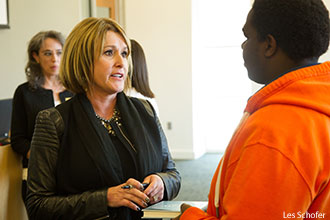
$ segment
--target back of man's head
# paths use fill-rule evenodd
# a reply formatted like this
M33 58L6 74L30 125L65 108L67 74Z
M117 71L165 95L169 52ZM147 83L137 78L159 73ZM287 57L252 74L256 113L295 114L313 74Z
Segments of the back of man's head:
M277 42L277 44L293 61L299 61L308 58L317 58L327 51L329 44L329 13L322 1L323 0L255 0L252 9L253 11L252 24L256 29L259 40L265 40L267 35L270 34L274 37Z

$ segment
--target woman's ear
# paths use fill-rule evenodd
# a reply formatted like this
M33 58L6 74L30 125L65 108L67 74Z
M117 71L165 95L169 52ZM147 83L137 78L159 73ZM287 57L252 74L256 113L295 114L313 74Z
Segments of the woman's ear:
M273 35L269 34L268 34L265 41L265 49L264 54L266 58L269 58L276 54L278 48L277 46L277 42Z
M35 59L38 64L39 62L39 58L38 54L35 53L37 52L32 52L32 55L34 59Z

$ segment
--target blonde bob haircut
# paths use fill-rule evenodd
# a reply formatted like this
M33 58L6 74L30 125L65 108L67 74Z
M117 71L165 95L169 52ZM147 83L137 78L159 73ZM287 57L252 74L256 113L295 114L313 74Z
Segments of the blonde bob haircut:
M93 83L94 71L94 62L101 56L104 45L104 40L107 32L112 31L121 35L124 39L128 49L128 55L131 53L130 45L130 41L122 28L116 21L106 18L99 18L91 17L83 20L75 26L69 35L64 46L60 68L60 79L66 88L76 94L82 93L86 93ZM124 85L128 87L127 82L130 82L128 75ZM130 57L128 56L128 64L130 67Z

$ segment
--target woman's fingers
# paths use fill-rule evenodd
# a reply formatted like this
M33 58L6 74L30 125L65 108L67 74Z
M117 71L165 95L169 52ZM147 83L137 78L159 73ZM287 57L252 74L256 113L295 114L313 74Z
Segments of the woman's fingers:
M126 183L113 187L108 188L107 196L108 202L108 206L113 207L117 207L124 206L138 211L142 208L146 208L149 204L153 204L158 202L162 200L164 195L164 184L161 178L157 174L152 174L144 179L143 184L136 180L132 178L128 179Z
M125 192L124 197L126 199L134 203L140 207L145 208L149 205L147 204L150 200L148 196L144 193L140 191L141 190L134 188L130 188L132 189L124 189Z
M157 175L153 174L145 178L143 182L148 182L149 184L149 185L144 192L145 194L149 196L150 200L150 204L153 204L158 202L162 200L164 195L164 184L161 178Z
M132 187L140 190L141 191L145 190L144 189L143 184L136 180L132 178L128 179L125 184L125 185L132 186Z
M130 208L134 210L140 210L140 208L145 208L149 205L147 204L150 200L149 197L138 189L133 186L133 184L129 184L125 183L118 186L108 188L107 194L108 204L109 207L116 207L125 206Z

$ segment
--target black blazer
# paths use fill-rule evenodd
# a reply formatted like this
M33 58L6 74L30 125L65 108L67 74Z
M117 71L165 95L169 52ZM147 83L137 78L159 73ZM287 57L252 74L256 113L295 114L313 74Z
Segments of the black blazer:
M107 209L107 187L118 185L126 181L122 176L122 164L120 160L105 128L100 124L90 103L84 95L80 94L76 96L69 101L53 108L40 112L37 118L35 132L33 137L31 155L29 166L28 185L27 208L30 219L57 219L59 215L64 219L94 219L109 215L110 219L127 220L141 218L126 207ZM158 174L162 179L165 186L164 199L172 199L177 195L180 188L181 177L176 169L168 148L166 139L158 119L149 103L145 101L127 97L121 92L117 97L117 106L121 114L122 131L115 128L118 138L131 154L131 158L135 165L132 169L136 169L136 177L139 181L151 174ZM131 145L122 137L122 132L127 136Z
M52 91L42 88L33 89L29 86L28 81L18 86L15 92L13 99L13 103L11 125L11 146L13 150L23 156L23 167L26 168L28 164L28 160L26 156L29 151L34 129L36 116L42 110L54 107L54 102L53 95ZM62 103L74 95L70 92L66 90L59 94Z

